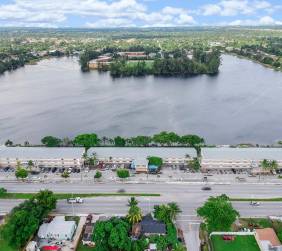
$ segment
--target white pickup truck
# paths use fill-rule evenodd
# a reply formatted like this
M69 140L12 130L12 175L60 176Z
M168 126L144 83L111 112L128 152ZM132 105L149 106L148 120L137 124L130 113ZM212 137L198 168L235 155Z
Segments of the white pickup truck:
M79 197L75 197L77 198L69 198L67 199L67 203L71 203L69 204L74 203L83 203L83 199Z

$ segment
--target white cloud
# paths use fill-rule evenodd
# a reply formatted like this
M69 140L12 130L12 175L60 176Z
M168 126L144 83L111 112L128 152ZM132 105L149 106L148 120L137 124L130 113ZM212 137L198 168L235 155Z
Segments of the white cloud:
M114 1L102 0L46 0L14 0L13 4L0 4L0 25L3 25L16 23L23 24L23 26L34 25L38 26L47 24L51 26L59 25L63 22L67 20L68 15L74 15L87 18L91 17L93 19L99 21L90 21L86 22L86 26L91 27L104 27L108 26L113 27L128 26L132 26L137 22L144 26L162 26L185 25L195 24L195 22L192 16L188 15L188 10L182 8L178 8L167 6L158 11L152 12L149 11L144 3L140 3L139 0L118 0Z
M282 23L282 21L278 21L273 19L272 17L268 16L264 16L257 20L250 19L240 20L236 20L229 23L229 25L236 26L256 26L263 25L261 26L268 25L281 25Z
M255 14L257 11L261 11L262 10L267 12L274 11L279 6L273 6L268 2L264 0L222 0L215 4L209 4L202 6L199 12L201 14L206 16L215 15L226 16L247 15Z

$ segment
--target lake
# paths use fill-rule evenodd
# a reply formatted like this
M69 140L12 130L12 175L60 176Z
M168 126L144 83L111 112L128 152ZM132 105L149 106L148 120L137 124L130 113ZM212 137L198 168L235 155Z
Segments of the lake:
M150 135L164 130L176 132L180 134L198 134L202 136L211 144L256 143L273 143L282 139L282 72L277 72L250 61L227 55L223 55L219 74L213 77L204 75L190 78L156 78L152 76L141 78L130 78L112 79L108 73L100 73L93 71L89 73L81 72L76 58L55 58L40 61L37 65L29 65L12 72L6 73L0 77L0 139L2 143L8 139L22 144L25 140L37 144L43 136L50 135L61 137L73 137L79 133L94 132L102 136L117 136Z

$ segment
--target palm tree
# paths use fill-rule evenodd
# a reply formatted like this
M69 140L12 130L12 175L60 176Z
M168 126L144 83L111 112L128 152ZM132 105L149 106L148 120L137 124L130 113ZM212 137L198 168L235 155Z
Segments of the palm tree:
M142 219L142 214L141 209L137 206L131 206L129 209L127 217L130 223L133 225L141 221Z
M104 147L105 146L108 139L106 136L103 136L102 139Z
M261 163L262 168L265 170L269 170L269 163L267 159L264 159Z
M128 206L131 207L139 205L138 204L138 199L137 201L135 197L131 197L128 201Z
M278 162L276 160L272 160L270 163L270 167L272 171L275 171L278 167Z
M171 220L175 220L178 214L182 212L180 208L177 203L173 202L169 203L168 204L170 215Z
M33 161L31 160L29 160L27 164L29 170L31 170L34 165Z

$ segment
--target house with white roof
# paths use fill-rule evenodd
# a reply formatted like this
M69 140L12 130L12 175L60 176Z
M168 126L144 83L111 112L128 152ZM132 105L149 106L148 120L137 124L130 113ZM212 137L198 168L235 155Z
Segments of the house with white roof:
M43 223L39 228L37 236L41 239L63 240L71 240L74 234L77 227L75 221L65 221L65 217L63 216L57 216L49 223Z

